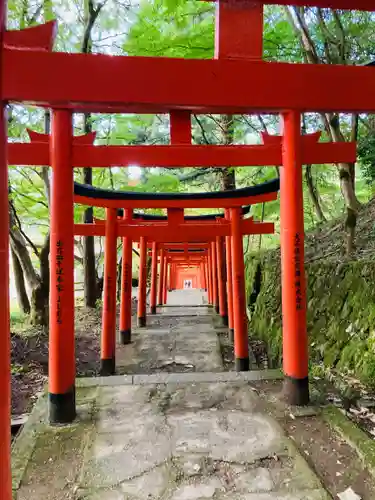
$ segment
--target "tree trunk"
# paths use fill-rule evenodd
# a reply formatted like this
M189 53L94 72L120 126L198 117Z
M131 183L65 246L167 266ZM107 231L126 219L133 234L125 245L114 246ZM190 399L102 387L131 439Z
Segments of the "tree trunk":
M25 283L22 267L14 250L11 247L11 253L13 268L16 290L18 303L21 310L24 314L30 314L30 304L27 293Z
M355 189L355 165L346 163L339 163L338 168L341 191L345 201L347 212L345 223L347 243L346 246L346 253L349 257L355 248L354 241L355 237L355 233L358 211L360 203L356 196ZM338 115L334 114L327 114L327 120L332 138L334 142L344 142L345 139L340 128L340 123ZM356 123L356 118L354 115L352 122L352 139L358 136L358 123Z
M308 192L314 208L316 215L320 223L326 221L323 211L321 207L319 198L315 187L313 182L312 171L312 165L306 165L305 173L305 177L308 189Z
M85 306L89 308L95 308L98 294L96 272L95 249L95 241L93 236L84 237L83 248L84 285L84 298ZM84 168L83 175L83 180L85 184L92 185L92 168ZM84 223L93 223L93 207L88 207L84 213Z
M25 240L17 227L12 224L10 233L11 243L11 247L15 253L22 268L23 275L31 289L30 311L32 324L42 326L48 326L49 287L49 234L47 237L39 256L40 262L40 277L35 270Z
M234 122L233 115L222 115L223 142L225 145L229 145L233 144L234 138ZM222 172L221 179L222 191L234 190L236 187L235 172L235 168L225 168L220 172Z
M84 238L83 251L84 283L84 302L86 307L91 308L95 308L97 299L101 294L99 289L101 285L97 279L95 253L95 241L93 236L88 236ZM81 51L85 54L91 53L92 45L92 30L102 8L105 2L99 3L95 6L93 0L89 0L84 4L85 8L84 16L85 20L85 26L82 43ZM92 185L92 168L83 168L83 180L84 184ZM90 112L84 115L84 132L89 133L92 131L91 118ZM84 223L93 223L93 207L88 207L84 213Z
M42 326L44 327L48 326L49 316L49 296L48 292L43 284L39 283L36 287L32 289L30 302L31 306L31 312L30 321L32 325Z
M49 263L50 243L50 234L48 233L45 239L45 241L39 255L40 273L38 284L32 288L31 297L31 316L30 320L32 324L47 327L49 322L49 291L50 267Z
M312 165L306 165L305 172L305 178L308 189L309 196L311 200L317 217L320 222L326 221L323 211L321 207L319 198L318 193L313 181L312 170ZM302 116L302 134L305 135L307 134L306 118L304 113Z

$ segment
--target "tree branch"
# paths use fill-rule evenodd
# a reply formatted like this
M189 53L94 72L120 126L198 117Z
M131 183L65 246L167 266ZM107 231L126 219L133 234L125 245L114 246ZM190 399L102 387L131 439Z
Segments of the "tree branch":
M207 145L210 144L209 138L208 140L204 127L197 115L193 114L195 115L193 115L201 131L202 136L204 140Z

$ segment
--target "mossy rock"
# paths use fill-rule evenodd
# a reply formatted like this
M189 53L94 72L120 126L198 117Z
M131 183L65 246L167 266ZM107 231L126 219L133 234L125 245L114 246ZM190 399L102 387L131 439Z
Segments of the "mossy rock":
M326 263L319 261L306 266L308 308L307 313L308 333L310 345L310 358L316 363L323 364L327 369L336 368L340 373L352 373L363 382L375 386L375 262L365 261L338 263ZM248 257L246 262L247 292L251 294L258 265L261 269L261 288L254 304L249 329L252 337L263 339L267 343L271 364L276 365L282 361L282 321L281 298L281 275L279 251L272 251Z

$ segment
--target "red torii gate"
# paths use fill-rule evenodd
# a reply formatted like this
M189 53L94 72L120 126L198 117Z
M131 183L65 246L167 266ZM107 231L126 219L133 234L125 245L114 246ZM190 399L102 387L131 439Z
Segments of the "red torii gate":
M41 44L39 36L30 35L31 31L5 32L6 1L0 0L0 65L2 113L0 119L0 253L0 287L1 291L0 328L3 333L0 354L0 439L2 443L0 458L0 489L4 500L11 500L10 447L10 383L9 298L7 290L9 279L9 251L8 186L5 105L8 101L50 106L55 109L52 128L54 140L51 146L51 164L55 170L52 191L52 260L64 255L64 263L71 263L73 251L73 227L64 230L64 218L72 216L73 196L71 192L72 168L71 111L140 112L150 113L167 112L225 113L280 112L284 115L283 164L281 171L281 191L284 345L284 366L286 394L290 402L303 403L308 401L306 307L303 265L303 216L301 178L302 153L300 123L300 113L308 111L375 112L375 75L373 68L361 67L273 63L261 61L261 23L263 2L255 0L251 4L220 1L218 12L218 60L213 61L143 58L51 53L51 36ZM349 9L374 10L373 0L290 0L295 5L301 5ZM50 387L51 401L63 405L74 395L74 387L69 386L72 374L68 373L61 387ZM64 293L64 316L72 293L72 276L66 276ZM288 0L266 0L270 4L288 4ZM191 74L200 74L199 81L190 80ZM361 93L352 91L361 82ZM341 84L339 90L335 83L339 78ZM67 342L66 350L72 349L71 343ZM248 30L248 22L252 23L253 30ZM56 212L59 202L61 213ZM146 84L144 74L149 76Z
M146 272L147 240L154 244L163 243L208 242L208 245L214 245L224 237L229 237L233 246L233 263L236 279L232 286L234 308L233 319L235 357L237 370L249 370L249 361L247 335L242 234L263 234L274 233L274 224L254 222L252 218L241 220L242 209L237 206L245 199L248 204L270 201L277 199L278 181L233 192L218 193L214 198L203 199L199 194L186 195L180 194L161 195L149 194L142 196L142 207L148 208L157 202L168 209L168 219L148 221L141 218L132 219L130 214L125 214L126 219L118 219L118 208L127 206L136 201L140 193L122 193L121 197L112 198L114 192L81 186L75 196L76 202L90 205L106 207L106 221L96 219L94 224L74 224L74 234L81 236L105 236L104 292L101 361L101 374L110 375L115 373L116 303L116 241L118 236L125 236L129 241L140 241L139 289L137 319L139 327L146 326ZM199 202L211 208L230 207L231 219L220 218L213 220L185 220L183 209L171 209L169 205L199 206ZM121 338L123 343L129 343L131 334L131 315L129 311L130 296L128 292L122 299L120 321ZM161 248L161 266L159 284L159 304L165 303L166 295L167 271L166 258ZM214 276L219 267L212 261L212 289L222 286L224 280ZM122 288L129 290L129 270L122 278ZM125 255L122 269L128 269L131 264ZM55 334L56 345L67 340ZM218 296L223 302L225 293L222 287ZM212 246L211 255L216 257L216 247ZM155 274L156 258L152 266ZM226 313L221 304L220 313ZM58 377L58 367L55 372L54 376ZM156 282L152 294L156 293ZM68 358L63 365L69 364Z

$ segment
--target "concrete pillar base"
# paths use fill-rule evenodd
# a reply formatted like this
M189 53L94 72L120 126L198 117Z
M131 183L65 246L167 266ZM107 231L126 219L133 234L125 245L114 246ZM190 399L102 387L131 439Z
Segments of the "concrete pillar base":
M129 330L124 330L120 331L120 342L122 345L126 345L131 343L131 329L127 329Z
M250 367L249 358L236 358L235 361L235 369L237 372L248 371L249 371Z
M100 374L102 376L110 376L115 374L116 368L115 357L108 359L101 359L101 363Z
M137 319L137 323L138 327L142 327L140 328L146 327L146 317L138 317Z
M308 405L310 401L309 392L309 382L308 377L302 379L298 379L286 376L285 377L283 385L282 397L288 404L296 406L303 406Z
M76 417L76 406L75 389L74 385L69 392L63 394L59 394L49 393L48 399L49 411L49 420L50 424L68 424L74 421Z

